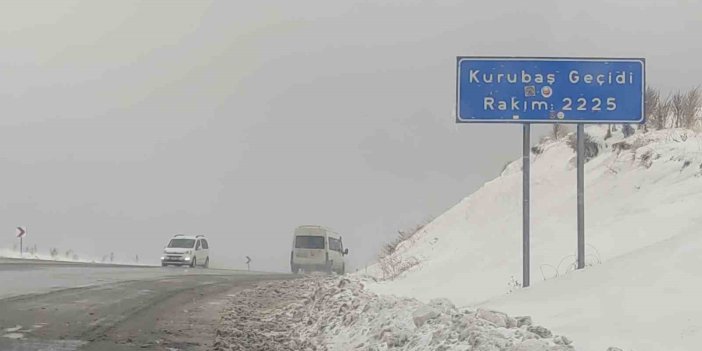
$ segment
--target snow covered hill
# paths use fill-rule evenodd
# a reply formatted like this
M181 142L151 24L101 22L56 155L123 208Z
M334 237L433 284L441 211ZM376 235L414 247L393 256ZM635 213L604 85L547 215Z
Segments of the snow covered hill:
M574 153L566 141L551 141L538 145L532 159L532 287L505 296L521 278L521 161L510 164L501 175L426 226L416 235L399 246L392 259L396 262L419 262L416 266L393 280L370 285L376 292L411 296L425 301L444 296L461 305L486 305L511 313L531 314L557 331L572 336L583 350L601 350L604 344L631 345L631 350L662 350L657 342L674 338L678 342L664 350L688 350L691 342L702 343L699 325L702 307L685 307L690 303L701 306L690 294L700 292L702 247L696 236L702 228L702 135L686 130L675 129L636 134L625 139L619 131L605 141L606 126L585 129L600 147L599 154L586 164L586 259L588 270L572 273L576 247L576 207ZM613 336L601 344L596 341L600 334ZM369 270L377 276L382 275L377 264ZM651 333L656 328L668 328L664 333ZM670 322L665 325L653 325L662 321Z

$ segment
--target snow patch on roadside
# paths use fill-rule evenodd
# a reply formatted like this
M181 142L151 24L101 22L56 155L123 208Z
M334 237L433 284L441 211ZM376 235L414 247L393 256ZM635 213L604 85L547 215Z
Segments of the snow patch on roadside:
M3 337L11 339L20 339L24 338L24 334L20 333L7 333L9 334L4 334Z
M16 332L22 329L22 326L20 325L16 325L18 326L7 328L5 328L4 331L8 333L15 332Z
M2 258L36 260L63 262L85 263L98 264L120 265L141 266L153 266L153 264L132 262L129 262L118 260L111 262L101 262L101 259L93 258L81 258L84 256L80 254L76 260L74 257L67 257L64 255L59 255L54 257L44 254L26 252L22 254L14 250L4 248L0 248L0 258Z
M531 317L512 317L504 313L488 309L477 309L457 308L447 299L436 299L426 304L414 299L376 294L364 288L363 282L355 278L306 278L296 280L266 283L256 288L236 294L224 314L215 345L217 350L243 350L251 347L265 345L267 350L356 350L379 351L399 350L412 351L438 350L447 351L457 350L488 351L570 351L575 349L569 338L553 334L548 328L532 324ZM278 301L278 306L272 301Z

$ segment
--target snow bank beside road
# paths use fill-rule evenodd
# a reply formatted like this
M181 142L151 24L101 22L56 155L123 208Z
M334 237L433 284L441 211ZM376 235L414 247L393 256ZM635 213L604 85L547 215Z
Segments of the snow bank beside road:
M478 351L499 350L540 350L559 351L574 350L567 338L555 336L546 328L531 325L530 318L512 318L503 313L482 309L478 310L458 309L446 299L437 299L425 304L413 299L377 295L364 289L359 282L345 279L320 284L309 300L309 307L303 316L311 323L304 327L311 336L320 336L326 339L331 350L406 350L410 351L439 350L474 350Z
M698 232L679 236L580 272L574 272L564 277L545 282L538 286L488 301L483 305L514 313L527 313L556 330L572 337L582 351L598 351L611 344L616 344L626 351L685 351L702 349L702 304L699 299L702 294L702 238ZM702 228L702 220L695 223Z
M438 350L447 351L565 351L576 350L567 337L554 335L548 328L532 324L531 317L511 317L503 313L485 309L474 310L457 308L446 299L438 299L426 304L414 299L378 295L365 289L360 281L354 279L318 278L307 278L296 280L264 283L256 288L233 295L231 303L223 315L222 322L217 332L215 350L316 350L345 351L349 350L382 351L389 350L422 351Z

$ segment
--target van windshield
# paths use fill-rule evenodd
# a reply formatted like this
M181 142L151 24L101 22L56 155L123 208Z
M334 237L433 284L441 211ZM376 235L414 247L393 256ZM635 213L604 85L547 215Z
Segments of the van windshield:
M195 240L193 239L173 239L168 243L168 248L191 248L194 246Z
M297 236L295 242L295 248L312 249L325 249L324 237L320 236Z

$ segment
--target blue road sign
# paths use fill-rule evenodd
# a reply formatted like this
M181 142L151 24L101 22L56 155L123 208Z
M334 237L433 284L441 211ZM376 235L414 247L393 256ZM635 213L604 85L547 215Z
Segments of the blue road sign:
M457 123L482 122L527 123L644 123L645 59L597 58L541 58L499 57L457 57L457 90L456 119Z

